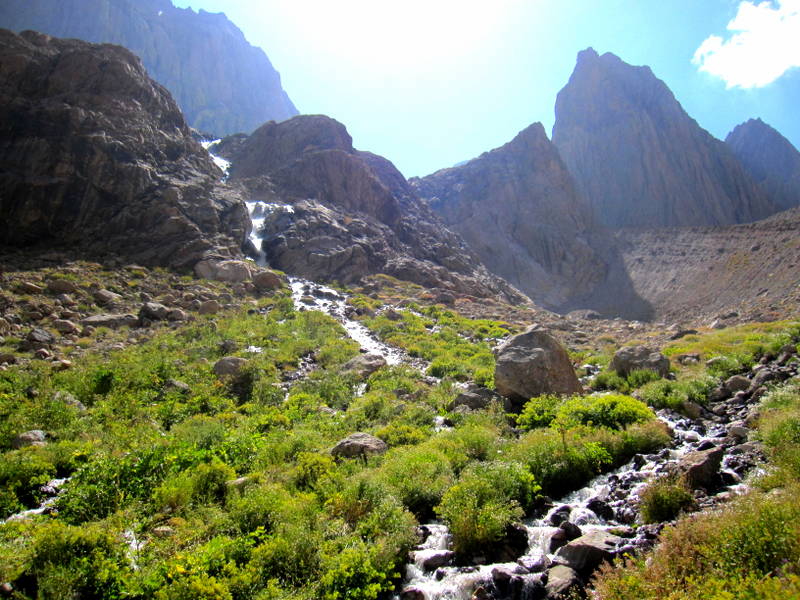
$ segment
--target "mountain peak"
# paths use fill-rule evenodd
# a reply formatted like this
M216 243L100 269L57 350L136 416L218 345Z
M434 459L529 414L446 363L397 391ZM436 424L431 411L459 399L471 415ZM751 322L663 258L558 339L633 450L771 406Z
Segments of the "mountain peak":
M656 77L648 67L631 66L609 52L594 60L588 50L582 52L568 83L558 94L552 138L581 191L593 207L597 217L603 224L613 227L656 227L722 225L753 221L771 214L775 209L725 145L702 129L685 112L665 83Z

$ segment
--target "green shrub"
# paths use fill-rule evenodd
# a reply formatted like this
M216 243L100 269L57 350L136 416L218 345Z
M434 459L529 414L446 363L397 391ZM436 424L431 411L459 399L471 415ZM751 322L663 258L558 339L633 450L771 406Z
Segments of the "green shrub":
M640 508L642 519L645 523L657 523L674 520L683 512L695 507L694 497L689 489L681 482L671 478L659 478L647 484L640 496Z
M307 452L301 452L297 457L297 464L294 471L294 480L297 487L304 490L308 490L313 489L318 481L324 477L328 476L335 470L335 464L331 456L317 453Z
M392 447L406 445L415 445L424 441L430 437L431 433L430 428L423 428L401 423L393 422L376 432L376 436L380 438L386 442L388 446Z
M392 581L394 573L383 570L378 563L375 549L361 542L356 542L351 546L345 547L341 552L328 556L323 566L323 572L320 578L320 586L324 600L375 600L384 592L390 591L393 587Z
M608 390L617 391L626 395L630 390L630 386L626 378L623 377L616 373L616 371L607 370L597 374L591 384L591 386L594 390L603 391Z
M520 414L516 416L516 424L522 429L528 431L536 428L549 426L555 418L559 406L563 403L563 399L555 395L547 394L535 397L528 401L523 408Z
M575 396L565 401L557 410L555 424L559 426L590 425L615 429L622 429L629 424L644 422L655 418L654 413L642 402L631 397L617 394L608 394L595 396Z
M467 470L463 473L458 482L445 493L440 504L436 509L437 514L448 524L453 537L453 543L456 553L469 554L501 539L512 522L522 517L524 512L517 500L511 498L510 492L519 491L524 488L529 491L537 489L531 478L527 483L520 482L514 485L513 478L508 477L509 471L503 472L503 468L495 465L487 465L479 468ZM494 485L499 481L505 483L505 490ZM517 471L526 474L530 476L529 471Z
M31 549L31 555L14 587L26 594L43 598L65 599L78 598L115 599L122 596L126 579L131 572L124 545L114 533L99 525L73 527L54 521L41 526L36 532Z
M661 379L661 376L655 371L647 369L638 369L630 372L626 378L630 388L633 389L638 388L650 382Z
M422 520L431 516L434 508L440 501L444 493L452 484L454 480L453 470L447 457L443 452L425 445L389 450L378 474L379 479L387 485L408 510Z
M199 574L188 577L179 578L157 591L154 597L158 600L233 600L233 596L225 583L205 574Z

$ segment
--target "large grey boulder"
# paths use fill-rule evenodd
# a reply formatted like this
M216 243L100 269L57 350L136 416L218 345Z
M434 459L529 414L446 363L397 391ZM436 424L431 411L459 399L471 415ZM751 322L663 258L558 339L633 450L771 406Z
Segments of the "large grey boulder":
M382 454L388 450L387 444L381 439L366 433L360 432L356 432L341 440L331 449L331 454L335 457L347 458L362 457L372 454Z
M224 260L206 259L198 262L194 267L195 274L201 278L232 283L239 283L250 280L252 274L250 266L245 261L239 260Z
M495 385L498 392L513 401L524 402L533 397L548 393L565 395L579 393L582 389L565 348L545 329L534 325L523 333L512 337L496 349Z
M659 352L653 350L645 346L630 346L619 349L615 354L610 364L610 369L617 372L620 376L626 376L631 372L635 370L650 370L656 372L662 377L666 377L669 373L670 363L669 359Z
M473 383L471 383L448 405L447 410L452 411L460 407L465 407L470 410L482 410L488 408L492 402L496 401L501 402L506 410L510 410L511 406L507 399L500 396L491 390Z
M612 560L623 539L601 529L588 532L566 544L557 551L556 556L565 565L584 575L593 572L602 562Z

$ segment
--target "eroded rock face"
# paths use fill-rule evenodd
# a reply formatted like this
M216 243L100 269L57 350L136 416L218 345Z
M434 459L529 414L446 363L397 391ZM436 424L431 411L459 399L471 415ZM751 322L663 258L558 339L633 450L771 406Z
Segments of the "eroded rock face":
M579 53L576 67L568 83L558 94L552 138L580 190L590 203L598 221L612 227L652 227L726 225L754 221L774 213L777 209L750 177L728 147L701 128L684 111L665 84L654 76L649 67L633 67L609 52L600 56L591 48Z
M268 210L260 235L263 239L262 248L270 265L291 274L314 280L354 283L367 274L384 273L429 287L440 287L456 293L483 297L498 296L517 302L524 301L524 296L501 279L490 274L459 236L448 230L417 196L403 176L389 161L373 154L355 150L345 126L325 116L300 116L281 123L266 123L245 140L240 136L223 141L218 150L232 160L230 179L246 188L251 199L290 207Z
M238 254L247 234L250 219L239 196L220 182L221 172L191 136L178 107L165 89L150 79L138 59L122 47L56 39L29 31L19 35L0 29L0 240L17 247L39 244L62 244L94 254L113 253L142 264L189 268L207 253L230 257Z
M533 397L548 393L552 394L567 395L581 392L582 388L578 380L566 351L562 345L546 330L537 326L533 326L523 333L511 337L496 350L495 385L498 392L502 395L521 405Z
M763 189L781 211L800 205L800 152L780 133L760 119L751 119L733 128L724 141L740 161L748 173Z
M510 142L463 165L439 171L424 178L412 180L412 184L448 226L457 231L478 254L490 270L506 279L539 301L550 306L563 304L567 298L590 291L605 276L606 264L590 244L592 224L588 207L576 192L571 178L541 125L537 122L520 133Z
M170 90L193 128L220 136L252 131L266 121L287 119L298 112L282 88L280 76L261 49L250 45L237 27L222 14L176 8L170 0L5 0L0 6L0 26L19 31L30 29L60 37L77 38L92 42L107 42L122 45L138 55L153 78Z

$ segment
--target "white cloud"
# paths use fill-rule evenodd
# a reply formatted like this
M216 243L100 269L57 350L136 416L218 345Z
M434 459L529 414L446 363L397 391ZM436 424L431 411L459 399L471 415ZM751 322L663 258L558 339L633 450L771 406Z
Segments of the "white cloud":
M692 61L699 69L724 80L728 88L737 87L744 88L763 87L773 82L793 67L800 67L800 0L776 0L757 3L746 1L740 3L735 17L726 27L732 33L728 39L715 35L709 36L695 52Z

